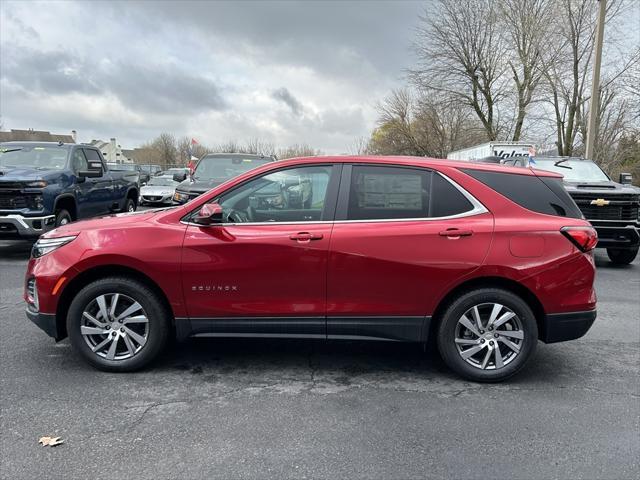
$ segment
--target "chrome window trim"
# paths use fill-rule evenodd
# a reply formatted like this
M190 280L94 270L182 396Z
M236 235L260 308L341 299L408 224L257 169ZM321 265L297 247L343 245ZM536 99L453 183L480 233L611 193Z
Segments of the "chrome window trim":
M364 223L412 222L421 221L437 221L464 218L490 212L482 203L456 182L440 172L436 170L431 170L436 174L440 175L452 185L472 204L473 208L465 212L453 215L437 217L422 217L389 219L374 219L352 220L311 221L268 222L223 223L208 225L202 225L192 222L181 220L181 224L200 227L234 226L283 225L298 225L302 224L309 225L330 223L335 224Z

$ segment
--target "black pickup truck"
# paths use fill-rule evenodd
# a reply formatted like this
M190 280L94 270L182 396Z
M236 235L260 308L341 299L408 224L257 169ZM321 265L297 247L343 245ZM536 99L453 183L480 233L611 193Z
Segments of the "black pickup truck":
M607 253L611 261L616 264L629 264L636 258L640 245L640 188L631 185L631 174L620 174L620 182L614 182L594 161L572 157L536 157L532 160L524 157L517 159L510 159L501 163L522 166L552 171L563 175L563 182L567 191L576 203L585 217L597 230L599 240L597 247L607 249Z
M87 145L46 142L0 142L0 239L34 238L49 230L76 220L119 211L136 211L139 195L139 181L138 172L113 172L108 169L99 150Z

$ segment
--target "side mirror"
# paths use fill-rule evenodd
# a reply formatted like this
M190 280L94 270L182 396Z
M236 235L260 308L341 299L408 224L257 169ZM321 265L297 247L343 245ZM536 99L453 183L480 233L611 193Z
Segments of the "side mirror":
M187 176L185 173L177 173L173 175L173 180L177 182L181 182L185 180L186 180Z
M196 223L202 225L207 225L218 224L222 223L223 217L223 209L218 203L204 204L193 220Z
M632 183L632 174L630 173L620 173L619 179L619 183L625 185L631 185Z
M102 176L102 166L101 162L89 162L87 170L77 172L80 178L98 178Z

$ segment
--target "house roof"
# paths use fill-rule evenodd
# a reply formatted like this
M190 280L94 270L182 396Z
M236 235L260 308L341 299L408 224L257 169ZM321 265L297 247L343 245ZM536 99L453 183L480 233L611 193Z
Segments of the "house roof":
M71 134L67 135L53 134L47 131L27 130L19 130L11 129L10 131L0 132L0 142L17 141L55 142L71 143L75 143L75 142Z

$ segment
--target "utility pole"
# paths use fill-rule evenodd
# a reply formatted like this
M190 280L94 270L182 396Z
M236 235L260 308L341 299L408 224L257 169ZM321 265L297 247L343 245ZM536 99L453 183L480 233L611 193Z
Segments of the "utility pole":
M585 157L588 159L593 159L595 145L595 141L597 136L597 121L599 110L600 74L604 29L606 6L606 0L599 0L599 12L596 32L595 47L595 55L593 71L591 100L589 112L589 116L587 132Z

